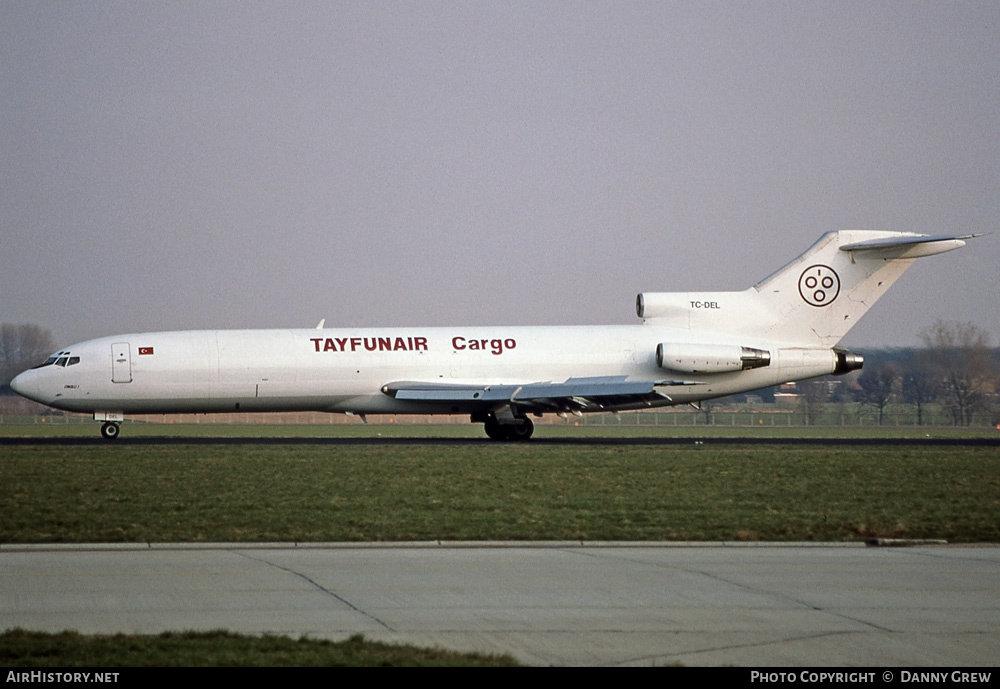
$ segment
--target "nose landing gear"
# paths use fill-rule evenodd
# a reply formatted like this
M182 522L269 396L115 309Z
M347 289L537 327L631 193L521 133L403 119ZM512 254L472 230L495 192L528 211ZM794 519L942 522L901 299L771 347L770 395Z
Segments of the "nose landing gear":
M101 433L104 438L108 440L113 440L119 438L120 430L119 423L107 421L101 426Z

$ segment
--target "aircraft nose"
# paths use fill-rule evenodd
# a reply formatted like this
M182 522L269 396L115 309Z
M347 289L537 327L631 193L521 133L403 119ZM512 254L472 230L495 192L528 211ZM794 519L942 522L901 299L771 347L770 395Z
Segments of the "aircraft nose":
M21 373L13 378L10 383L11 389L18 394L29 399L40 402L44 400L39 399L39 391L35 380L34 372L29 370Z
M23 385L22 378L24 374L22 373L14 377L10 382L10 386L13 390L19 394L21 394L21 390L23 389Z

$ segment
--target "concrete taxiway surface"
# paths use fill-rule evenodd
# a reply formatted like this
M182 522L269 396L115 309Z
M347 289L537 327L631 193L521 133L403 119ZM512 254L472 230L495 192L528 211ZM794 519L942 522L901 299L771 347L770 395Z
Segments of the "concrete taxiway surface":
M72 629L87 633L225 629L246 633L275 633L340 639L358 633L374 639L472 651L509 653L532 664L627 665L679 662L687 665L852 666L967 666L1000 664L1000 547L929 546L897 548L833 545L811 546L527 544L489 547L454 544L379 545L82 547L60 548L0 547L0 627L53 631Z

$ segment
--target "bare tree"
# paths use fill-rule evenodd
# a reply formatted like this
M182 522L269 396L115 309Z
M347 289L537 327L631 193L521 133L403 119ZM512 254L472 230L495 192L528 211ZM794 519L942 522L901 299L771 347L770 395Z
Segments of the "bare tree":
M705 425L713 425L713 413L717 404L716 400L704 400L698 403L697 408L704 416Z
M815 380L798 384L800 405L806 425L815 425L823 411L829 396L829 387L826 380Z
M9 383L12 378L22 371L41 362L55 347L51 332L35 324L5 324L0 325L0 390L5 392L9 390Z
M910 363L902 382L902 393L903 401L914 405L917 413L917 425L924 425L924 413L926 405L934 401L938 387L936 378L923 361L924 357L915 357Z
M976 412L985 409L990 395L996 386L988 333L972 323L952 323L939 320L920 334L927 349L925 363L940 383L942 390L942 401L951 414L954 425L970 425Z
M876 408L878 412L878 425L883 425L885 409L897 394L899 389L901 376L900 372L896 365L890 362L865 371L858 377L858 383L861 388L859 396L861 403Z

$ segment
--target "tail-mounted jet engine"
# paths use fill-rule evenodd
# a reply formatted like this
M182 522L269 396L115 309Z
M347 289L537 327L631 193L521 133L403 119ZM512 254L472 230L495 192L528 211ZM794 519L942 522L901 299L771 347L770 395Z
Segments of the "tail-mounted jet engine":
M838 347L834 347L833 350L836 356L836 367L832 375L842 375L852 371L862 369L864 362L864 357L860 354L853 353Z
M679 372L704 374L711 373L733 372L769 366L771 358L770 352L756 348L732 345L674 343L659 343L656 349L656 364L661 368Z

